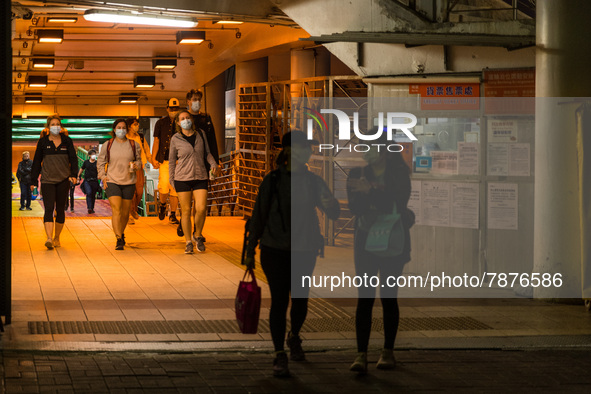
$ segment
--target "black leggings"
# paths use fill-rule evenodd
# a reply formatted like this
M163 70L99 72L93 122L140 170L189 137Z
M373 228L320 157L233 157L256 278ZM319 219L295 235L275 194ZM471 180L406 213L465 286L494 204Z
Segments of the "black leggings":
M290 299L291 281L291 258L292 252L261 246L261 265L266 276L271 294L271 305L269 319L271 334L275 351L283 351L286 331L286 315ZM305 321L308 308L308 298L291 298L292 303L290 312L291 326L291 332L295 335L299 335L301 328ZM297 261L305 267L304 271L309 276L313 271L316 259L316 253L310 252L293 252Z
M59 183L55 184L41 183L41 191L43 198L44 207L45 211L44 216L44 222L53 222L54 218L54 209L55 211L55 223L65 223L65 208L70 185L69 179L66 178L65 180Z
M388 276L400 277L406 259L378 257L364 250L367 234L362 234L358 232L355 237L355 261L356 275L361 276L367 274L368 277L378 275L382 284L387 283ZM355 319L356 325L357 348L359 352L367 352L372 324L372 311L375 299L376 288L371 287L360 287ZM384 349L393 349L398 329L400 316L397 298L398 287L380 287L380 296L383 309Z

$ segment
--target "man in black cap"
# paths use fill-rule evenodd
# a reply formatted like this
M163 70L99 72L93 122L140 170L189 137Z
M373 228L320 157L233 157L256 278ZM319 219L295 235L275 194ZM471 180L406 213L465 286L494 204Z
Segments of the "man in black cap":
M178 98L170 98L167 103L167 109L168 115L160 119L156 122L153 135L154 139L152 150L152 156L155 162L154 168L159 169L159 176L158 187L160 198L160 202L158 210L159 219L163 221L166 214L166 202L170 195L170 210L169 221L173 224L179 224L176 214L178 206L178 198L173 186L169 182L169 166L168 164L170 140L175 131L174 123L174 119L180 108L180 104Z

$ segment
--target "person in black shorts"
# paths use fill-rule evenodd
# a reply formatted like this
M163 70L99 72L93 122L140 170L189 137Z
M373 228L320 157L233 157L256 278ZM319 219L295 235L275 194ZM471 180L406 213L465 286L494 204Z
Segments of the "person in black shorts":
M127 128L125 119L117 119L113 125L112 138L103 144L99 156L97 165L99 178L101 179L112 210L112 227L116 237L116 250L123 250L125 245L124 233L129 217L131 202L135 193L136 171L142 167L140 145L126 138Z
M176 133L171 137L169 159L169 179L177 192L181 208L181 222L186 242L185 253L193 253L193 241L199 253L205 251L204 239L202 235L206 214L208 180L209 176L206 166L206 161L211 167L213 172L219 171L218 165L209 150L207 138L201 130L196 130L190 113L186 110L181 110L174 119ZM195 205L195 231L192 233L191 214L192 199Z

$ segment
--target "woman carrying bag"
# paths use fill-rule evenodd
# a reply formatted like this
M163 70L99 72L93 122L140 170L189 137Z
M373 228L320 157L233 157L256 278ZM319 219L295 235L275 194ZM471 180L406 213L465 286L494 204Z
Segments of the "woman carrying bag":
M321 209L332 220L338 218L340 210L339 203L333 196L322 178L310 172L306 165L312 153L311 146L318 142L308 140L303 132L295 130L284 135L282 141L283 149L277 159L278 168L267 175L261 184L250 222L249 235L245 263L248 269L254 267L255 249L260 240L261 254L260 258L262 267L267 278L271 294L270 323L271 333L276 355L273 367L273 375L277 377L289 377L288 359L284 349L286 329L286 316L291 294L291 330L286 340L293 361L303 361L305 357L301 344L299 333L307 315L308 295L309 289L300 287L292 288L292 283L302 283L296 278L292 278L292 263L298 274L311 275L314 269L316 259L324 245L324 240L320 232L316 208ZM297 198L292 198L292 186L297 192Z

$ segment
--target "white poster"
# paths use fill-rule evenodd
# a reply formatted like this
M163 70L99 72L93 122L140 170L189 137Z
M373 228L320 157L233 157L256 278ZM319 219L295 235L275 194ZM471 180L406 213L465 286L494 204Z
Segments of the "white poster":
M504 143L488 143L487 160L487 175L492 176L508 176L508 144Z
M509 176L530 176L530 143L519 143L517 144L509 144L508 163L508 170Z
M479 144L474 143L458 142L458 174L463 175L479 175Z
M463 228L478 229L479 225L479 184L475 183L451 183L451 226L456 227Z
M517 135L518 131L517 122L514 120L489 119L487 124L488 136L488 142L494 143L499 142L517 142Z
M411 193L410 198L408 202L407 207L415 213L415 224L422 225L421 210L421 188L422 184L421 181L415 180L411 180Z
M488 210L487 214L488 228L491 229L514 230L518 230L518 185L506 183L488 183L488 198L487 202Z
M458 158L458 152L454 151L431 151L430 154L432 158L432 166L431 173L436 174L457 174Z
M423 181L421 186L422 208L421 218L424 225L437 226L444 226L449 227L450 223L450 183L446 182L439 182Z

